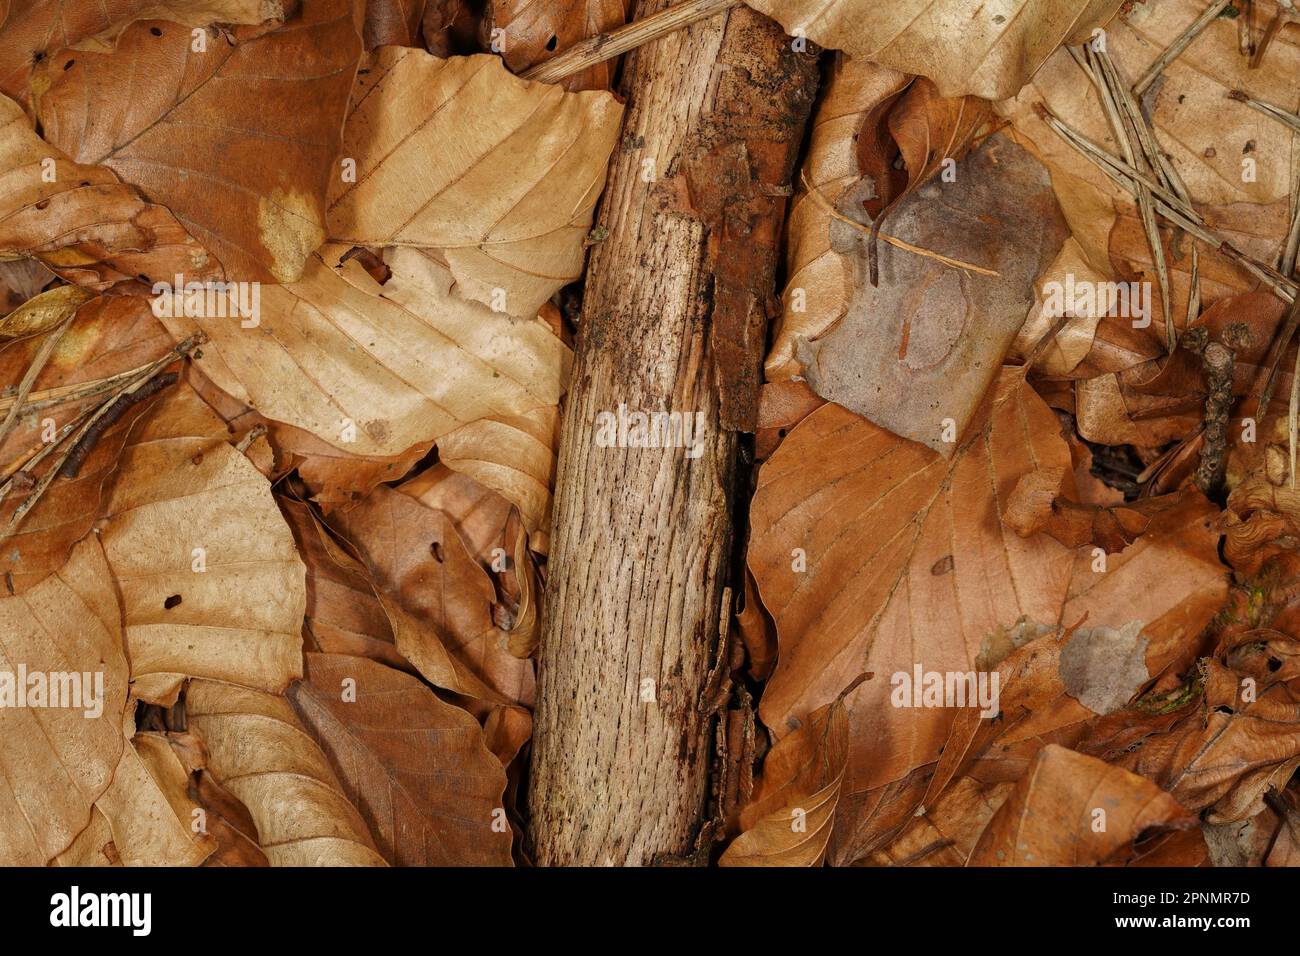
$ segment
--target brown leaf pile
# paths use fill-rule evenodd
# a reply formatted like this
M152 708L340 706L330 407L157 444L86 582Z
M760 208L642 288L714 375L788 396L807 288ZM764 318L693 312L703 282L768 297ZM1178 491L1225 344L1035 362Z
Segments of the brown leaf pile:
M528 859L521 841L562 407L572 366L573 304L611 156L622 142L617 59L591 60L554 85L517 75L629 20L625 0L121 0L0 2L0 865L79 866L511 865ZM1300 493L1296 492L1300 31L1277 0L1228 4L1177 56L1162 58L1206 9L1206 0L1014 0L971 8L962 0L746 0L827 66L789 214L758 413L741 579L723 650L707 859L721 866L1300 865Z

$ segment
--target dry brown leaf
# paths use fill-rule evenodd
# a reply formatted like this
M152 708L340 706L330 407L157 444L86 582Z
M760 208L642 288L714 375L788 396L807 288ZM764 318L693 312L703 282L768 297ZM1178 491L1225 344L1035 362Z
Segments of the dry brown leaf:
M260 834L262 846L272 866L383 866L386 862L376 850L363 818L347 798L325 755L302 728L289 702L280 696L218 682L195 679L186 688L186 713L190 728L207 749L209 766L214 777L248 809Z
M969 0L894 0L885 4L869 0L745 0L751 6L777 20L791 34L897 70L930 77L945 96L971 94L994 100L1014 95L1058 45L1110 20L1123 0L1014 0L972 8Z
M385 608L376 595L368 573L362 564L336 541L308 504L280 497L278 503L294 535L300 556L306 565L306 610L303 632L306 647L310 650L330 654L366 657L400 669L411 667L395 646L392 626Z
M765 759L763 777L752 802L741 813L742 834L729 846L719 861L719 866L818 866L823 862L831 836L835 813L846 772L849 727L843 701L837 700L811 715L799 729L781 739Z
M0 597L0 672L11 696L0 709L0 774L9 784L0 790L0 862L7 866L42 866L66 849L92 821L92 807L108 790L125 748L121 725L127 702L128 665L124 652L118 607L101 546L93 537L76 546L66 564L23 596ZM50 681L58 676L59 704L81 703L81 707L39 705L36 698L17 694L44 688L43 703L51 704Z
M124 30L113 53L64 51L45 59L34 78L37 112L48 140L80 162L102 165L135 186L151 201L163 204L224 265L228 278L241 281L290 282L299 279L309 255L325 240L325 195L340 171L341 126L361 50L359 0L315 0L278 30L237 32L234 45L218 36L196 53L190 29L162 22L138 23ZM173 283L173 273L163 273L157 280Z
M225 425L189 388L182 388L162 401L131 433L111 496L103 510L102 541L121 596L135 697L154 703L173 704L185 677L203 677L279 692L301 674L301 630L306 602L304 570L289 529L274 502L267 480L227 442Z
M110 50L120 32L133 22L143 20L167 20L189 27L200 27L211 23L254 24L283 17L283 0L105 0L91 4L80 0L29 0L15 6L6 17L0 16L0 93L22 99L32 68L50 54L65 48Z
M1056 745L1049 745L1042 750L1019 784L989 823L969 859L969 866L1076 866L1128 862L1136 854L1133 843L1153 829L1165 832L1195 827L1196 818L1148 779Z
M511 77L497 56L452 57L446 61L417 50L384 47L360 72L344 134L344 156L356 159L356 182L336 181L330 196L328 219L330 238L354 244L429 247L448 264L458 294L512 315L531 319L552 294L580 275L595 203L604 186L606 166L619 130L622 108L611 95L601 92L568 93L558 87ZM442 148L453 140L457 149Z
M807 417L763 467L751 512L750 566L779 631L778 668L765 690L760 713L778 738L793 730L808 713L836 695L864 670L873 676L845 700L852 728L849 770L832 859L843 863L863 856L880 834L872 821L888 786L953 750L944 746L955 712L981 724L979 708L892 707L891 684L898 674L983 672L996 663L997 635L1021 628L1032 638L1087 616L1093 626L1143 621L1150 642L1147 673L1159 673L1188 635L1203 626L1223 602L1224 585L1204 508L1194 500L1167 519L1174 529L1141 539L1121 556L1110 558L1107 573L1093 573L1091 550L1073 553L1042 533L1023 539L1005 526L1000 511L1013 501L1022 479L1046 471L1064 482L1071 465L1054 416L1014 373L1004 373L961 450L949 461L829 404ZM890 799L897 813L908 814L925 791L924 782L912 781ZM1048 702L1063 697L1058 677ZM1090 713L1070 699L1078 720ZM1001 708L1006 710L1009 691L1004 681Z
M630 0L491 0L491 27L504 31L500 37L505 61L513 72L519 73L564 51L580 41L622 26L627 19ZM562 79L559 83L567 90L607 89L611 86L617 60L609 60Z
M451 866L510 865L511 835L501 803L506 780L502 765L485 746L482 728L468 712L444 702L416 678L363 658L326 654L306 654L303 681L292 686L288 695L306 728L328 756L348 795L366 820L381 852L394 865Z
M178 272L200 281L221 277L220 265L187 232L167 208L143 200L134 188L121 182L110 169L75 162L40 138L16 102L0 95L0 235L0 259L30 255L63 277L86 287L103 290L114 286L169 281Z
M300 282L261 289L260 321L254 327L239 319L198 321L183 317L161 319L179 341L202 326L210 337L195 365L222 391L271 420L291 425L350 455L395 456L488 415L520 413L557 404L567 374L570 352L541 320L512 318L453 295L447 269L413 249L391 250L392 278L380 286L354 258L339 262L345 250L330 245L311 258Z
M354 508L332 516L329 524L356 548L376 584L395 628L397 647L431 683L465 695L498 702L507 701L532 706L535 690L532 661L518 659L509 652L507 633L496 626L492 615L497 593L487 572L475 561L450 516L400 492L382 486Z

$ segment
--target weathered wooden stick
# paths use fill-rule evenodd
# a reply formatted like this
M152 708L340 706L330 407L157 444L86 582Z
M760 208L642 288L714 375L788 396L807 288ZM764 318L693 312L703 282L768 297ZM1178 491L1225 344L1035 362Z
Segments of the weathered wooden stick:
M591 256L560 451L529 797L529 844L538 865L643 865L694 854L705 814L713 719L701 697L717 651L720 612L731 556L737 429L752 429L767 320L775 306L773 280L789 183L816 85L816 62L767 19L740 6L648 44L630 55L621 90L629 101L621 147L613 160L599 219L606 236ZM642 0L637 16L651 15L666 4Z

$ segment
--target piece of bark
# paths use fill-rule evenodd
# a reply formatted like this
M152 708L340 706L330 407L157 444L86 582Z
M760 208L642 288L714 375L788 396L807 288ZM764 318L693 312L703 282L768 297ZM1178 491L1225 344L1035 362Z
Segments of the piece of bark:
M699 703L718 643L718 623L733 537L731 511L737 439L726 423L751 427L785 195L816 84L816 60L798 52L769 19L738 7L638 49L627 63L622 90L629 100L622 143L611 166L586 285L581 326L559 457L554 529L540 659L539 699L529 800L531 849L538 865L644 865L692 855L704 815L713 717ZM598 443L601 412L617 414L621 404L630 412L681 412L703 425L688 448L604 447ZM638 17L665 7L660 0L640 3Z

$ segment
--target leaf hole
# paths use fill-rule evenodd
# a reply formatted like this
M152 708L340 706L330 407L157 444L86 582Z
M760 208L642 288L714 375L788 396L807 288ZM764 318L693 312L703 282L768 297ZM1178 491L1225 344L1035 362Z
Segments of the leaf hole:
M180 594L173 594L165 599L164 604L165 609L169 610L181 604L183 599Z
M546 44L546 49L549 51L555 51L558 45L558 38L556 35L552 35Z
M163 32L160 28L156 27L150 28L150 33L155 37L163 37Z
M442 545L435 540L430 547L431 554L438 563L444 563L445 559Z

